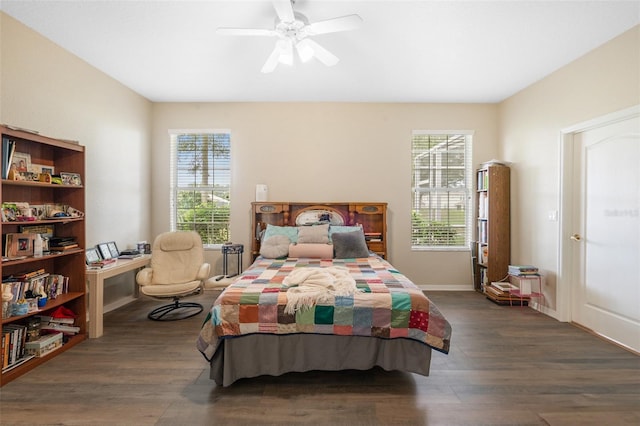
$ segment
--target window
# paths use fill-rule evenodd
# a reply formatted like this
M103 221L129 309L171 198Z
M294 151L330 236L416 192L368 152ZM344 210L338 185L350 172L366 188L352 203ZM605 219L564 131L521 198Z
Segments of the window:
M215 130L211 131L170 131L171 141L171 230L194 230L199 233L206 247L211 247L231 240L230 231L230 132L226 130Z
M432 132L414 131L412 138L412 202L411 239L412 249L469 249L471 240L471 198L470 194L471 182L471 132Z

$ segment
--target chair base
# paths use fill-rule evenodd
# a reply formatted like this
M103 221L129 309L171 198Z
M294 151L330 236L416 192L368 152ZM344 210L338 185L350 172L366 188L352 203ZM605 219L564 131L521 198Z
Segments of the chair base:
M186 319L197 315L204 310L201 304L193 302L182 302L178 299L174 299L174 303L161 306L153 310L148 314L148 318L155 321L172 321ZM182 315L170 315L166 318L165 315L181 309L185 311Z

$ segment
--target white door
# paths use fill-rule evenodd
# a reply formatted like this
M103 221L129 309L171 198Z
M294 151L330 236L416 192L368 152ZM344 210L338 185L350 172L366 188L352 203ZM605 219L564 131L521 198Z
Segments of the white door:
M574 281L572 289L572 320L608 338L640 352L640 119L637 117L574 134L574 189L574 210L573 253Z

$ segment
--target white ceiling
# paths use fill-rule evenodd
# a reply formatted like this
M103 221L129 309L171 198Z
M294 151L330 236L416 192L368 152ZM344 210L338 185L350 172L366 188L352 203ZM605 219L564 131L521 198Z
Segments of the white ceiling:
M311 22L356 13L365 21L359 30L317 36L313 39L342 59L335 67L326 67L316 60L303 64L296 60L293 66L279 65L272 74L263 74L259 71L274 47L275 39L266 37L234 37L215 35L216 27L273 28L275 13L269 1L224 0L178 1L161 0L117 1L0 0L0 9L151 101L327 101L380 102L499 102L634 26L640 24L640 1L470 1L296 0L294 8L307 16Z

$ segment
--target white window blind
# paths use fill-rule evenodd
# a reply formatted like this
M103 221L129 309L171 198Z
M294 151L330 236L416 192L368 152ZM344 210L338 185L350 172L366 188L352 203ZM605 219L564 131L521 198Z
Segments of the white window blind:
M469 249L472 235L471 198L470 194L472 170L471 159L471 132L438 132L414 131L412 138L412 198L411 243L413 249Z
M171 230L194 230L199 233L205 246L212 247L231 240L230 230L231 140L229 130L214 130L210 131L170 131L171 143Z

